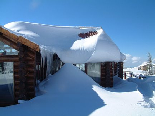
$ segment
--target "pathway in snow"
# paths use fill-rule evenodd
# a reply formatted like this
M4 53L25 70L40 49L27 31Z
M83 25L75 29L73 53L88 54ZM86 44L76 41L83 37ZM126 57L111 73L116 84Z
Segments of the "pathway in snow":
M129 78L128 81L133 82L137 84L137 88L139 92L143 95L144 103L142 102L141 104L146 108L155 108L155 98L154 100L155 96L154 98L155 92L155 76L147 76L147 77L142 80L141 80L137 78Z

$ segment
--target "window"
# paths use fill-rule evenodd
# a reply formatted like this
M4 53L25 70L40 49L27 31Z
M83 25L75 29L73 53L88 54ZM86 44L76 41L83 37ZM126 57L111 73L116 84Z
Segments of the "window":
M85 72L85 64L76 64L77 67L81 70Z
M0 97L0 101L7 102L5 103L9 102L13 102L14 101L13 86L14 86L13 83L13 79L14 81L13 76L13 62L1 62L0 65L0 94L1 92Z
M87 73L91 78L92 76L93 80L97 82L98 83L100 83L101 71L101 63L88 63L87 66Z
M0 41L0 56L3 55L18 55L18 51L7 45Z

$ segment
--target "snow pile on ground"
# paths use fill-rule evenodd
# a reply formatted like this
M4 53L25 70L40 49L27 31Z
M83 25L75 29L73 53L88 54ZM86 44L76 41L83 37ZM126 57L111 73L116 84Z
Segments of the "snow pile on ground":
M39 45L41 49L47 50L53 53L57 53L61 60L66 63L77 63L96 62L115 61L120 62L118 61L122 61L126 58L125 57L120 51L113 41L110 38L103 30L101 27L71 27L53 26L37 24L25 22L13 22L11 23L5 24L3 28L7 29L12 33L22 36L27 39ZM99 34L91 36L87 38L82 38L78 36L78 34L83 33L93 32L95 31Z
M151 102L144 99L144 94L140 92L143 90L147 93L148 89L140 88L142 89L139 93L138 89L139 90L137 82L131 79L129 83L129 80L123 80L117 77L114 77L114 88L104 88L95 83L91 78L81 71L76 67L70 64L65 64L55 75L51 76L46 80L40 84L40 90L37 95L40 95L29 101L25 101L24 103L12 106L6 107L0 107L0 114L3 116L7 115L10 116L20 115L25 116L31 115L34 116L47 116L51 115L56 116L88 116L86 115L95 116L101 116L105 115L110 116L133 116L137 115L146 116L146 115L153 116L155 115L154 96L154 90L152 95ZM152 76L152 87L154 87L155 83ZM146 108L146 104L149 104ZM151 81L151 79L148 80Z

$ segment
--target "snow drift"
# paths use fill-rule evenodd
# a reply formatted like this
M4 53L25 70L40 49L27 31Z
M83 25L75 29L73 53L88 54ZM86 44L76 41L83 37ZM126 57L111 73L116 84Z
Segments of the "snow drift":
M47 50L52 53L57 53L61 60L66 63L78 63L95 62L116 61L116 62L123 61L125 57L121 54L119 49L106 33L105 33L101 27L71 27L55 26L32 23L24 22L12 22L12 23L5 24L3 28L7 29L12 33L22 36L27 39L39 45L41 49ZM91 36L88 38L82 38L78 36L78 34L83 33L89 32L90 31L96 31L99 33L96 35Z
M9 116L20 115L25 116L29 115L38 116L47 116L51 115L58 116L89 116L87 115L94 116L103 116L104 114L110 116L133 116L137 115L146 116L146 115L153 116L155 115L155 109L144 106L149 103L143 99L143 95L137 90L137 84L123 80L117 77L114 77L114 88L104 88L100 86L96 83L87 75L81 71L76 67L70 64L65 64L55 75L51 76L46 80L40 84L40 91L38 92L38 96L31 100L20 104L7 107L0 107L0 114L3 116L7 115ZM143 90L147 93L146 89Z

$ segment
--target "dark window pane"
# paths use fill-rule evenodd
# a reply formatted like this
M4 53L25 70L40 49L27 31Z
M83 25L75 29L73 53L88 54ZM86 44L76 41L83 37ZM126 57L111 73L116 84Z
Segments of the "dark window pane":
M0 62L0 94L1 92L0 97L0 101L6 102L10 103L8 102L12 102L14 101L13 86L13 62Z

